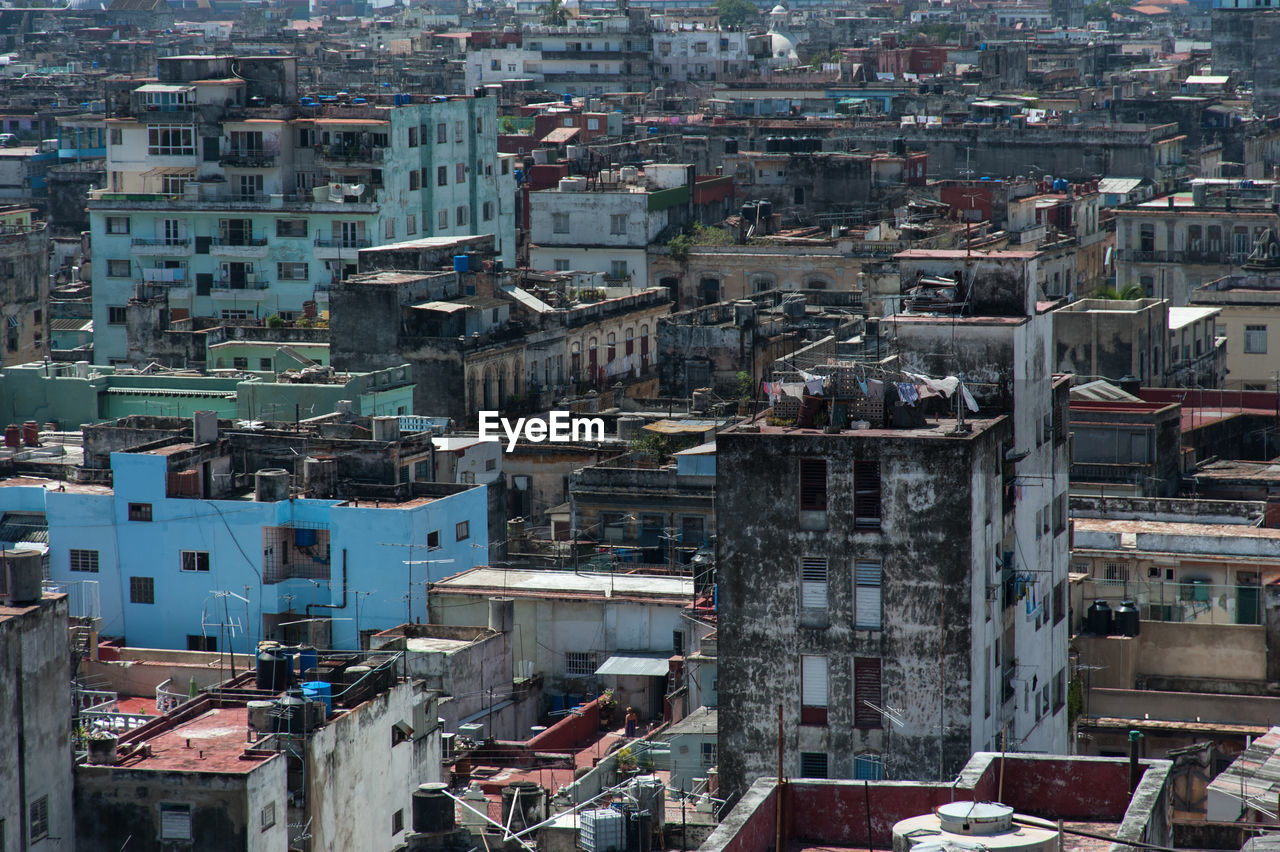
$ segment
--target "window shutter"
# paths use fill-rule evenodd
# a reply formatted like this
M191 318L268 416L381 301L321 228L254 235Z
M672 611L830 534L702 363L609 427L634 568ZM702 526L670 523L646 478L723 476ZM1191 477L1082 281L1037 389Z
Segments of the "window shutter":
M802 707L826 707L828 702L827 658L822 656L801 656L802 668L801 672L802 686Z
M881 563L876 562L857 562L855 566L855 627L859 629L882 629L882 597L881 593L882 575Z
M828 568L826 559L819 557L803 557L801 561L801 573L802 583L801 606L805 609L828 609Z
M876 461L854 461L854 504L855 524L859 526L879 526L881 515L881 496L880 463Z
M854 658L854 728L882 728L881 712L876 708L882 707L881 688L881 660L877 658Z
M800 509L804 511L825 511L827 507L827 464L825 459L801 459L799 463L800 467Z

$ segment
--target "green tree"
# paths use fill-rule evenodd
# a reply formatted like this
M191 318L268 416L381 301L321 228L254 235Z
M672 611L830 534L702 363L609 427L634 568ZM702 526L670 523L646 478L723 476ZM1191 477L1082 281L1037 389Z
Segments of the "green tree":
M1084 18L1088 21L1110 21L1112 12L1108 3L1103 0L1096 0L1098 1L1087 4L1084 11Z
M721 25L738 27L759 16L759 9L748 0L715 0L714 5L720 16Z
M751 395L753 384L750 374L745 371L739 371L736 375L736 397L742 400L749 400Z
M570 10L564 6L562 0L548 0L538 8L543 24L549 26L562 26L566 25L571 15Z

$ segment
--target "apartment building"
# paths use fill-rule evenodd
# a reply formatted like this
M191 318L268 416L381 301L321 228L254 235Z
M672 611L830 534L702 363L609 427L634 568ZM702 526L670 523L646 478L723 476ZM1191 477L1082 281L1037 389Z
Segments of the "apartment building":
M178 56L159 60L159 79L119 95L107 119L107 188L93 193L89 201L94 267L95 360L104 364L124 360L130 325L151 323L148 305L161 304L170 320L203 315L238 321L276 315L289 318L325 311L330 286L355 267L358 249L409 238L490 233L506 261L514 259L514 177L510 162L496 153L496 102L486 98L395 95L386 101L298 98L295 57Z
M699 83L712 82L725 76L735 76L745 72L752 62L747 49L747 36L745 32L703 28L686 29L673 20L669 26L653 34L653 52L652 56L654 76L657 81L680 83Z
M0 366L19 364L39 359L48 353L50 320L48 313L49 288L47 224L34 218L35 209L23 206L0 206L0 339Z
M783 706L784 772L793 777L951 779L974 750L998 748L1002 737L1011 750L1066 751L1067 380L1048 375L1052 317L1035 292L1034 253L910 251L897 254L905 280L917 280L896 323L898 362L880 365L837 360L806 429L798 405L723 431L717 438L719 661L721 788L730 796L743 793L754 779L773 773L777 757L777 705ZM920 376L963 378L979 409L956 420L956 399L914 400L908 385ZM944 269L958 268L954 302L932 287ZM826 374L833 366L813 363L808 369Z
M1265 232L1276 233L1280 226L1274 205L1280 200L1280 184L1269 180L1246 181L1218 179L1193 179L1190 191L1173 193L1115 210L1116 232L1116 283L1121 287L1138 283L1149 297L1168 299L1174 308L1187 305L1191 294L1197 287L1225 276L1245 262Z

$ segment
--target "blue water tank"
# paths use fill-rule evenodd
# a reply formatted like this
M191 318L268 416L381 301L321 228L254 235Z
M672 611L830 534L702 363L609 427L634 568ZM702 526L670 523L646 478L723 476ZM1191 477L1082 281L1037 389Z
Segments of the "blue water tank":
M562 101L564 105L572 105L573 101L573 96L569 93L564 93L562 96Z
M332 687L328 682L320 681L309 681L301 684L303 694L308 700L317 701L324 704L326 717L332 713Z
M300 528L295 530L295 544L300 547L315 546L317 539L317 532L313 529Z
M465 273L469 272L469 259L468 255L463 254L461 255L455 255L453 259L453 268L456 273Z
M304 673L318 667L318 651L313 647L304 645L299 647L298 660L300 673Z
M356 97L352 99L352 103L358 105L362 105L367 103L366 98L362 97Z

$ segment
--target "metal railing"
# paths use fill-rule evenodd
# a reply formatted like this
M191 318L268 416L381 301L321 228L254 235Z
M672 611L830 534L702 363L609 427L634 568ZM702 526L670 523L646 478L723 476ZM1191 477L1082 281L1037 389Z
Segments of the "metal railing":
M155 704L156 709L159 714L165 714L190 700L190 696L184 693L177 692L171 689L172 677L157 685L155 692L156 697Z
M264 247L268 245L268 239L265 237L219 237L211 239L211 245L215 247Z
M131 244L136 247L165 247L186 248L191 246L192 240L188 238L163 238L157 239L137 238L133 238Z
M1217 584L1206 581L1179 582L1132 576L1133 572L1146 570L1132 566L1114 566L1111 577L1092 577L1085 581L1082 598L1085 611L1096 600L1104 600L1114 609L1121 601L1130 600L1135 602L1143 620L1182 623L1252 625L1262 625L1262 588L1257 585ZM1085 613L1078 613L1078 618L1085 619ZM1161 565L1153 570L1164 570Z
M372 240L366 237L352 238L326 238L317 236L314 241L314 246L318 248L338 248L343 249L348 248L353 249L368 248L372 246Z

